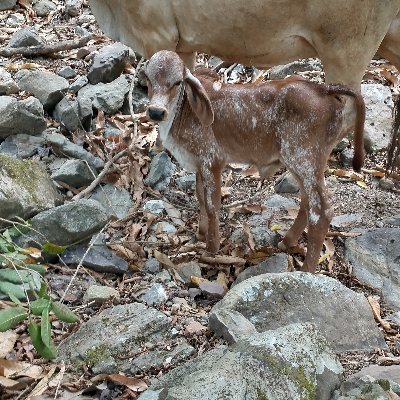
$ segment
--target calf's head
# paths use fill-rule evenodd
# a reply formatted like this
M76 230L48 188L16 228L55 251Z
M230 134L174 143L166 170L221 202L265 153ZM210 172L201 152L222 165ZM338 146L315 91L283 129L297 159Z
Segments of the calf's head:
M148 82L148 91L150 103L148 109L148 114L149 118L157 122L173 120L185 95L193 111L199 119L203 126L208 126L212 124L214 119L213 109L209 98L203 87L198 79L194 77L177 54L171 51L160 51L151 57L146 68L146 74Z

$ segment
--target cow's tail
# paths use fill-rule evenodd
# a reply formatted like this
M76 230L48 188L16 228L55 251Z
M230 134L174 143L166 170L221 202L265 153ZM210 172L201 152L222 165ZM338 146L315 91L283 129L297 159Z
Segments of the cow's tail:
M352 166L355 171L360 171L363 165L364 161L364 134L365 112L365 104L362 95L358 92L346 86L342 85L328 85L328 93L334 95L343 95L348 96L353 98L355 102L356 112L356 120L353 140L354 144L354 153Z

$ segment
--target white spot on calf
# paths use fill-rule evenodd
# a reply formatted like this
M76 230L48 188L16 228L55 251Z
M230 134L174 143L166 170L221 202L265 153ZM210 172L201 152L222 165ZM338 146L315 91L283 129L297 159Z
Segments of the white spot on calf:
M213 84L213 88L215 91L219 91L221 89L222 85L222 83L218 81L215 81Z
M255 129L257 125L257 118L253 116L252 119L252 125L253 129Z

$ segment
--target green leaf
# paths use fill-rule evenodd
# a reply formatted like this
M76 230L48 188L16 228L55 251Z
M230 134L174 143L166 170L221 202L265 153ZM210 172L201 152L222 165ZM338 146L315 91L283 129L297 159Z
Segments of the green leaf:
M8 296L12 302L13 302L18 305L22 306L22 302L15 296L11 293L9 291Z
M47 307L42 311L41 328L41 337L42 341L46 347L50 347L51 343L51 325L49 315L49 307Z
M4 332L12 328L18 324L20 322L24 320L28 317L28 314L24 308L20 307L11 307L7 309L0 311L0 332Z
M25 267L34 271L38 273L42 276L44 276L47 270L47 268L45 266L37 264L27 264Z
M38 294L39 298L48 299L50 299L50 296L49 296L46 282L42 281L40 289Z
M13 245L11 244L0 235L0 252L3 253L7 253L12 252L15 250Z
M65 305L59 302L52 302L51 307L51 309L58 318L60 320L69 323L74 323L79 321L79 317Z
M11 295L17 298L18 299L25 299L25 293L22 287L18 285L8 282L3 281L2 283L0 280L0 292L1 292L9 296Z
M50 300L42 298L39 298L39 299L32 301L30 304L31 313L37 316L43 315L42 314L43 310L50 307Z
M29 271L25 271L19 270L18 272L14 269L8 268L4 268L6 269L0 269L0 280L4 280L9 282L14 283L20 284L24 282L28 282L31 278L31 273L30 275Z
M48 242L44 244L43 243L42 250L45 252L49 254L56 255L63 253L67 248L69 246L62 246L54 244L50 242Z
M50 360L55 358L57 354L56 349L52 341L49 347L45 346L42 340L41 335L41 325L31 321L28 326L28 331L30 335L32 343L39 355L45 358Z

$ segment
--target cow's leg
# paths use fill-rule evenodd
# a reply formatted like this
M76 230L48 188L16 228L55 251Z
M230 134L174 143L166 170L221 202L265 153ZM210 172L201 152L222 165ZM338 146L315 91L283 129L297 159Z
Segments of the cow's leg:
M199 223L198 232L197 236L199 240L204 241L206 238L208 230L208 218L206 210L205 201L205 190L201 174L198 170L196 173L196 193L199 204L200 213L199 218Z
M177 53L180 57L188 69L192 72L193 72L195 68L196 54L191 52L187 53L181 52L177 52Z
M219 227L219 213L221 201L221 179L222 167L215 166L211 168L204 167L201 172L204 189L204 200L208 223L208 230L206 240L206 247L209 252L218 252L220 244Z
M328 199L327 192L324 182L323 172L322 172L309 187L305 187L306 194L308 197L308 239L307 252L304 263L302 267L302 271L315 273L316 268L325 237L328 231L332 215Z

